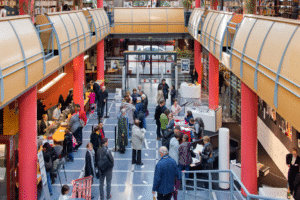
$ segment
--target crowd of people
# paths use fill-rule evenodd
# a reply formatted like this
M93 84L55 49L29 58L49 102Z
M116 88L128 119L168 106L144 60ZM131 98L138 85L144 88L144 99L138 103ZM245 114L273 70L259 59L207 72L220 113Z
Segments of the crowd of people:
M192 150L192 142L189 141L191 137L196 140L202 138L204 142L204 147L200 155L202 157L201 162L203 169L212 169L212 147L209 137L203 136L204 126L202 119L198 118L194 119L191 112L188 111L185 119L191 129L191 136L185 135L180 126L175 126L175 117L179 116L182 109L176 99L176 93L173 86L170 90L164 79L158 87L157 100L158 104L156 107L154 117L157 127L157 140L160 140L162 145L159 151L161 158L155 168L153 187L153 194L157 193L157 199L162 200L166 199L170 200L172 196L176 200L182 177L182 171L188 171L195 155ZM84 174L85 178L90 176L100 179L100 199L103 200L105 196L103 186L106 178L106 198L111 199L111 183L113 175L114 159L111 152L108 148L108 140L105 136L104 127L102 120L104 107L108 95L104 87L100 88L101 87L91 81L88 86L90 93L90 98L91 114L97 109L99 123L91 130L90 141L86 147ZM131 142L132 152L132 164L143 165L142 160L142 153L147 125L146 118L149 114L148 107L148 96L142 91L142 87L139 85L137 89L133 89L132 94L128 91L125 96L120 107L120 113L118 117L118 126L116 142L117 146L115 150L121 153L126 153L126 148ZM80 107L81 106L76 103L71 111L71 116L69 120L69 126L65 131L65 137L63 143L62 155L67 158L70 162L74 161L74 157L73 152L76 152L78 148L82 143L82 130L87 121L86 114ZM51 181L53 176L53 162L59 157L47 142L43 147L44 156L50 194L52 193ZM68 199L69 187L66 185L62 187L60 200ZM53 115L54 118L59 118L63 104L59 103ZM172 104L170 110L166 106L166 102L170 91ZM47 127L47 115L43 116L44 126ZM188 178L190 174L186 173L185 177Z

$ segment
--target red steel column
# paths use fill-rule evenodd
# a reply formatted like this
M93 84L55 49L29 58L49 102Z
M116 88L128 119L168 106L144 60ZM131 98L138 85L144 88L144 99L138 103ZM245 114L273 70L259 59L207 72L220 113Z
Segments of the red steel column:
M196 70L198 74L198 80L197 80L200 85L201 83L202 75L202 71L201 54L202 48L200 43L196 40L194 40L194 65Z
M218 59L214 57L210 52L209 54L209 109L213 109L214 110L218 108L219 102L219 63Z
M103 80L104 78L104 40L102 40L98 43L97 44L97 80Z
M104 40L102 40L98 43L97 44L97 80L103 80L104 78ZM103 0L97 0L97 7L99 8L103 8Z
M32 199L37 199L37 187L36 183L37 171L37 118L37 90L35 86L24 94L18 98L19 110L19 170L19 200Z
M241 167L242 165L241 172L241 178L242 182L251 194L257 194L257 127L258 105L257 106L258 99L257 95L247 86L243 83L241 83Z
M195 8L200 8L200 0L195 0Z
M75 104L79 104L81 107L81 109L84 108L83 90L84 82L84 55L83 53L73 59L73 79L74 83L73 88L73 100Z

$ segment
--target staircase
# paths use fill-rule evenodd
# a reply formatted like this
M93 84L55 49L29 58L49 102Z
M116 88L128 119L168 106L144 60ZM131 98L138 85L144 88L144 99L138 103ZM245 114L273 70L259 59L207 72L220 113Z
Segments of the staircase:
M182 190L179 195L183 197L184 200L283 200L284 198L271 197L267 196L257 195L250 194L241 181L231 170L200 170L198 171L184 171L182 174ZM189 174L189 178L185 178L185 174ZM241 193L241 188L245 192ZM225 180L227 176L230 179Z

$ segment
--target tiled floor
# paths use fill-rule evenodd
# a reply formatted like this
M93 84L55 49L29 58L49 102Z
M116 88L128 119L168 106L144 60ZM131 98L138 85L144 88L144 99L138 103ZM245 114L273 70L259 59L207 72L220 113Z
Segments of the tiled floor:
M161 142L156 140L156 125L154 120L155 102L155 98L158 84L143 83L143 89L149 97L149 105L148 109L150 113L147 119L147 131L145 137L144 149L142 151L142 158L143 166L131 165L131 159L132 151L130 142L124 155L117 152L112 152L115 160L115 165L113 171L112 187L111 192L113 200L149 200L153 199L152 190L152 186L153 182L155 165L160 157L157 149L161 146ZM84 168L86 148L85 147L89 140L92 126L97 123L97 119L89 119L87 124L83 130L83 144L79 150L74 153L75 161L66 164L66 171L67 181L62 170L60 173L62 184L68 184L72 188L71 181L83 177L84 173L83 172ZM116 115L117 113L115 106L113 102L109 102L108 109L110 118L104 119L104 129L106 136L109 140L108 146L111 150L115 146L114 135L115 135L114 130L117 123ZM50 199L57 200L60 194L61 187L58 178L53 186L53 195ZM99 180L94 178L92 189L92 193L95 197L96 200L100 199L99 192ZM113 94L109 94L109 99L113 98ZM166 104L170 108L170 99Z

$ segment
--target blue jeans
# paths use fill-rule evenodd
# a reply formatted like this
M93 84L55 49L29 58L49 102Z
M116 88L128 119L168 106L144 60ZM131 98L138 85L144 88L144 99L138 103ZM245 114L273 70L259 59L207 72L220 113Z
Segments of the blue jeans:
M52 188L51 181L50 172L46 172L47 178L48 187L50 195L54 193L52 193Z
M183 170L188 171L189 171L190 165L183 165L179 164L179 169L182 173ZM186 173L185 176L185 178L189 178L189 173Z
M73 152L71 153L69 153L67 157L73 162L74 160Z
M195 136L194 131L190 131L191 135L191 138L195 138Z
M143 128L147 129L146 128L146 114L144 114L144 119L143 117L142 124Z

